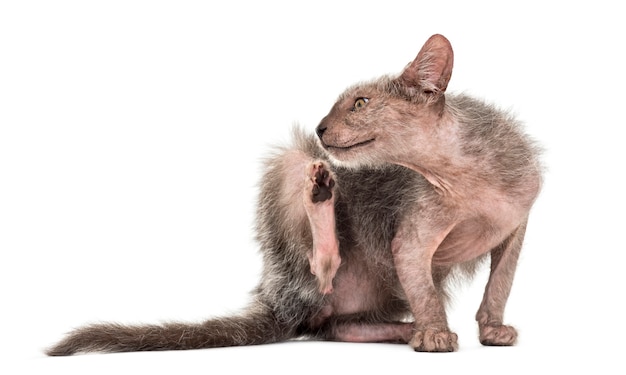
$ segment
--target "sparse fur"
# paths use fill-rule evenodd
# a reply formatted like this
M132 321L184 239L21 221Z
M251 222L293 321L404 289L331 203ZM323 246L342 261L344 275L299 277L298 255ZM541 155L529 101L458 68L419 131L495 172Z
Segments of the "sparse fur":
M211 319L199 324L170 323L161 325L127 326L115 324L96 324L77 329L46 352L51 356L93 351L117 352L122 351L189 349L269 343L303 337L325 340L408 343L418 351L456 351L458 337L448 329L444 308L449 282L457 277L471 277L481 261L491 256L491 274L477 318L483 345L513 345L517 334L513 328L502 324L504 306L509 293L529 211L541 184L538 149L509 114L468 96L444 94L452 69L452 52L446 39L437 35L429 39L418 56L398 77L387 76L348 88L317 128L319 139L296 126L292 144L278 148L265 160L258 201L256 233L263 259L263 274L247 308L239 315ZM367 98L356 107L355 100Z

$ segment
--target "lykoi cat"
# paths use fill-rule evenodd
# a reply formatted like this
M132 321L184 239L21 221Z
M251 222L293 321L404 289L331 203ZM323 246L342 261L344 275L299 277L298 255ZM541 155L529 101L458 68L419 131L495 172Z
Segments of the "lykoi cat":
M471 276L477 265L489 256L491 263L490 276L477 315L480 342L486 345L513 345L518 337L515 328L504 324L503 317L531 209L543 182L538 148L514 118L490 105L468 96L445 93L453 68L453 51L447 38L434 34L424 45L414 60L398 76L387 76L346 89L316 129L316 136L295 128L292 145L277 148L265 161L257 209L257 237L263 257L263 273L249 304L239 315L212 318L200 323L175 323L129 326L112 323L96 324L78 328L46 352L52 356L94 351L112 352L187 349L262 344L301 338L356 342L404 342L416 351L445 352L458 350L457 335L449 329L445 307L448 281L456 274Z

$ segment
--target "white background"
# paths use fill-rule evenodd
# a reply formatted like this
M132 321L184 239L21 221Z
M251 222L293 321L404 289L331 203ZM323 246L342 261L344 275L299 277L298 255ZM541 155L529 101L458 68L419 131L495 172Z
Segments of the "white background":
M484 373L584 370L623 374L624 297L624 131L624 25L618 2L435 2L413 1L305 2L253 1L122 1L4 1L0 6L0 367L14 366L11 372L59 374L134 373L348 372L470 370ZM455 48L455 70L448 90L473 94L514 111L545 148L546 183L534 210L505 319L519 328L519 345L510 349L480 347L473 317L481 298L487 269L472 283L460 287L450 311L450 325L460 336L460 352L442 355L415 353L403 345L295 343L182 352L87 355L65 358L46 358L41 351L74 327L90 322L107 321L156 323L169 320L192 321L234 312L244 306L261 268L253 231L257 181L267 177L259 164L270 145L286 141L294 121L312 130L346 86L384 74L400 72L432 33L446 34Z

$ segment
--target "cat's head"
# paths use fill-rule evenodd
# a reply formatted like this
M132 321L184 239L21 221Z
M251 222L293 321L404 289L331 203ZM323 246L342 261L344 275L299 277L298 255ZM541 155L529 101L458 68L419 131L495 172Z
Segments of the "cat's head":
M426 141L429 132L442 115L445 101L444 93L446 89L451 75L453 63L453 52L449 41L441 35L436 34L429 38L413 61L396 77L386 76L372 82L356 85L346 90L339 98L329 113L321 122L316 130L323 146L334 160L344 165L356 167L362 165L374 166L389 162L395 162L415 144L407 144L408 138L414 139L422 134Z

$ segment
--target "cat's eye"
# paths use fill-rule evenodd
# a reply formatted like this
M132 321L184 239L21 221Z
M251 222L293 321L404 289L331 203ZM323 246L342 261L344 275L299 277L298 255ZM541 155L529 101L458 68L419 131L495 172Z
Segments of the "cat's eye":
M369 101L369 99L367 98L362 97L357 99L356 100L353 106L353 111L363 108Z

